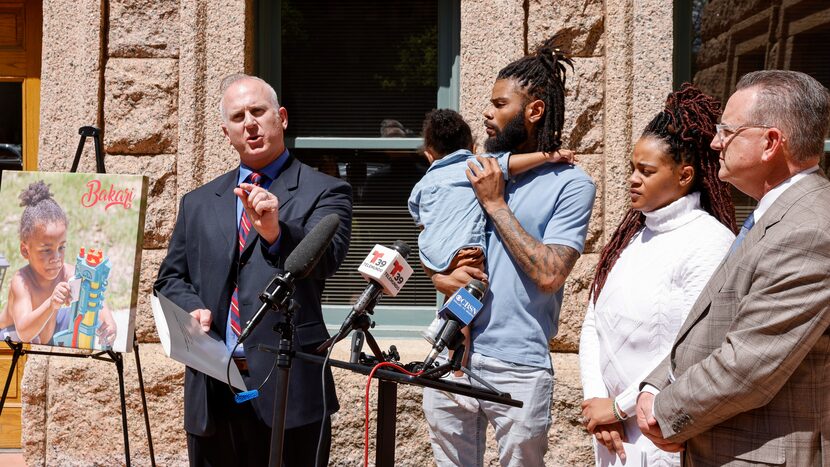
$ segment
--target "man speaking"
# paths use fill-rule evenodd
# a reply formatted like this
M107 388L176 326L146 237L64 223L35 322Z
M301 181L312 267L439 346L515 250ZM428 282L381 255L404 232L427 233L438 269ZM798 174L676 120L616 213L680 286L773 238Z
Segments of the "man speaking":
M228 77L222 82L223 95L220 105L223 133L239 155L240 166L183 196L168 251L159 271L155 289L194 316L211 335L225 342L239 368L249 389L261 387L257 398L238 405L226 384L188 367L185 374L185 425L190 463L194 466L268 465L276 376L269 377L277 355L257 350L258 343L273 343L279 338L272 329L283 315L269 312L241 346L235 346L241 333L261 304L258 297L274 275L283 272L285 260L307 233L325 216L334 213L342 220L333 240L308 278L297 281L293 297L301 307L294 315L295 343L300 351L311 351L329 337L323 321L320 301L326 278L334 274L348 252L351 224L351 188L347 183L323 174L296 160L285 148L284 133L288 123L286 109L279 106L275 89L259 78L240 74ZM323 414L322 367L298 359L293 361L290 377L283 459L283 466L313 466L320 430L324 430L322 465L327 464L330 445L330 414L338 409L331 372L326 373L327 414Z

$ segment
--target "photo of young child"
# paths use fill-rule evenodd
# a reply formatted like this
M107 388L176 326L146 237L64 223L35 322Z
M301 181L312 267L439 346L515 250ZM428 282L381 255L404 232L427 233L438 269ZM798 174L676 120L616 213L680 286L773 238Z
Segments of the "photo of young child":
M0 207L0 216L6 219L0 225L0 252L10 263L8 284L2 284L0 291L0 339L10 338L19 342L88 349L127 351L131 348L137 290L137 249L143 225L143 196L145 183L143 177L119 177L118 185L104 182L99 174L10 173L4 173L0 195L5 200ZM14 194L16 203L8 202ZM115 227L118 232L106 232Z
M20 255L29 262L12 276L7 302L0 316L0 338L8 336L17 341L41 344L54 344L52 338L56 329L64 329L68 327L70 315L71 288L69 282L76 275L74 266L64 262L68 221L66 214L53 198L47 185L42 181L36 181L20 194L20 205L25 207L20 222ZM102 338L103 346L109 347L115 335L115 324L108 308L104 305L98 318L100 322L95 333Z

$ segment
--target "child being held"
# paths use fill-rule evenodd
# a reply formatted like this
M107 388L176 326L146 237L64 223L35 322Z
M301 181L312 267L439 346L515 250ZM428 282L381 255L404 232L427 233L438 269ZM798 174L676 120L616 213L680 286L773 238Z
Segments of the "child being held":
M52 338L56 330L67 329L71 316L71 292L69 283L74 277L75 269L73 265L64 262L68 224L66 214L50 193L48 185L41 180L31 184L20 194L21 206L25 207L21 217L19 229L21 254L29 263L16 271L11 281L7 303L0 315L0 338L11 337L14 341L39 344L53 344ZM110 346L115 337L116 328L109 309L104 305L99 316L100 324L96 331L102 344Z
M430 166L423 178L414 186L408 202L410 213L421 230L418 241L420 258L427 275L464 268L471 279L478 279L486 282L487 277L484 271L485 251L485 227L487 218L477 199L466 174L468 160L476 163L472 133L470 127L457 112L447 109L437 109L427 114L423 126L424 152ZM506 180L517 175L547 163L573 162L573 151L559 150L553 153L538 152L523 154L484 154L483 157L496 157ZM462 362L466 367L470 344L469 329L465 327L461 330L465 337L465 354Z

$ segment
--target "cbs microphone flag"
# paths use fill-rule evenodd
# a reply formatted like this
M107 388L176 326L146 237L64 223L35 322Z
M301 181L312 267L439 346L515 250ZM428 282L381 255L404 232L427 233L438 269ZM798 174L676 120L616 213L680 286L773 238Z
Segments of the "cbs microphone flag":
M448 312L465 325L469 325L478 312L483 306L482 302L477 299L465 288L461 288L448 300L441 314L445 319Z
M412 275L413 271L404 258L396 250L377 244L363 261L357 271L368 281L375 281L382 287L385 295L396 296L409 278Z

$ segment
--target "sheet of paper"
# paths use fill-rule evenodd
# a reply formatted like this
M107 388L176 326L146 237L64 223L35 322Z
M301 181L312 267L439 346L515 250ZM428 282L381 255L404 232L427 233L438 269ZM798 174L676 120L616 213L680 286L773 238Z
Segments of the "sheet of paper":
M151 304L160 340L166 355L175 360L223 382L227 381L226 369L230 358L230 352L223 343L212 338L202 330L200 324L189 314L162 295L151 296ZM242 377L236 365L231 362L230 367L230 374L231 384L239 390L247 390Z
M79 299L80 287L82 282L82 278L77 278L70 281L69 283L71 295L71 302L75 302Z

